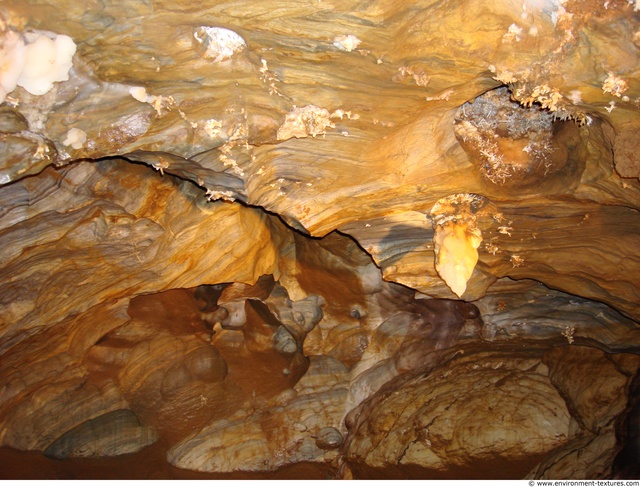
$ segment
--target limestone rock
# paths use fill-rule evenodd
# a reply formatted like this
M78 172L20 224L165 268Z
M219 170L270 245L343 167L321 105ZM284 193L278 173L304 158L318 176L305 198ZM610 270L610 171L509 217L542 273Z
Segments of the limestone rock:
M547 354L544 361L550 365L549 375L552 381L556 382L558 389L566 399L568 407L574 412L572 417L580 426L581 432L577 434L575 439L561 447L532 471L530 476L537 478L553 478L566 471L572 477L599 478L609 478L612 474L612 466L615 456L618 452L616 445L615 419L621 410L626 407L625 392L630 382L624 368L620 369L617 362L602 352L591 348L570 346L565 349L557 348ZM586 367L599 367L597 376L581 370ZM630 355L627 361L637 364L639 360L638 355ZM558 366L573 369L560 372ZM564 354L563 360L558 360L560 354ZM567 353L572 359L565 360Z
M454 478L462 472L478 469L478 476L491 476L514 475L515 472L500 472L497 468L514 467L513 462L521 466L565 443L570 435L569 423L570 415L561 396L553 387L539 361L518 359L500 354L486 354L481 357L463 356L436 370L426 377L422 374L403 382L398 388L382 390L361 406L362 410L350 434L346 460L363 475L367 475L365 465L399 476L403 467L423 469L424 475L431 475L441 478Z
M295 388L291 398L281 395L277 397L275 403L258 410L248 404L227 419L213 422L197 434L172 448L168 453L168 458L171 463L182 468L213 472L252 471L268 471L289 463L307 461L323 462L327 447L337 448L341 442L336 440L338 430L327 431L326 424L339 424L343 413L342 404L347 395L346 382L346 368L337 361L325 358L312 359L308 371Z
M45 451L45 455L60 459L71 457L106 457L135 452L157 440L155 432L141 425L134 414L128 410L117 410L86 422L69 431L49 446Z
M4 0L0 12L0 465L22 458L32 476L66 478L125 464L143 476L271 478L317 476L340 478L589 478L638 477L638 354L640 350L640 191L638 153L640 25L634 2L624 0L502 1L255 2L70 2L66 0Z

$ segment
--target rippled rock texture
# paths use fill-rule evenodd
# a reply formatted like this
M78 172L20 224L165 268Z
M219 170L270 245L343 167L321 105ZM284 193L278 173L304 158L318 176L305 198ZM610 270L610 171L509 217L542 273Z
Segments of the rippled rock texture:
M378 2L122 2L8 1L0 6L0 408L0 456L7 468L2 477L263 478L637 478L640 345L640 166L637 149L640 124L640 16L636 3L625 0Z

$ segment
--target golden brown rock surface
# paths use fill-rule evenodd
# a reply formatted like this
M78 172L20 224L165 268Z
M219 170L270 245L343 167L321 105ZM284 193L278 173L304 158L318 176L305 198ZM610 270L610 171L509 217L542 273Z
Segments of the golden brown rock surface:
M98 2L9 0L0 5L0 353L0 459L18 465L21 459L43 466L40 474L15 467L2 477L109 475L110 466L139 464L132 477L241 476L363 478L637 478L640 323L640 161L637 150L640 121L640 6L628 0L344 2Z

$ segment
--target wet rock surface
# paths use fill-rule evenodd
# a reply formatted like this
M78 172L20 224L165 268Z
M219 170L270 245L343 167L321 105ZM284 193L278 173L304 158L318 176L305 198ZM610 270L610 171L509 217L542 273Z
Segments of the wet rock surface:
M633 1L468 2L223 2L202 6L189 3L8 1L0 6L0 457L2 478L119 478L213 478L637 478L638 371L640 364L640 192L637 138L640 92L638 53L640 25Z

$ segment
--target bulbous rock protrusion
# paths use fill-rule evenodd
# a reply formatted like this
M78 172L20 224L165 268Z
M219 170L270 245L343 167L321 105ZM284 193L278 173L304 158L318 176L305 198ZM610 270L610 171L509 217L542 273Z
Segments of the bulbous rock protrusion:
M450 223L438 228L434 236L434 241L436 256L436 270L453 292L460 298L466 290L467 282L471 276L478 260L478 254L477 249L482 241L481 233L479 229L463 224Z
M559 106L554 109L554 92L540 93L537 97L543 96L551 105L548 110L540 107L537 103L533 105L534 98L523 100L521 104L511 99L509 88L501 87L489 91L460 107L456 115L454 130L457 139L473 163L485 179L495 185L513 188L529 187L542 181L565 166L568 154L557 142L554 133L554 121L556 117L563 119L571 115ZM579 117L577 111L574 116Z
M361 319L366 317L367 313L365 309L362 306L358 305L354 305L350 311L350 316L355 319Z
M295 353L298 349L297 343L289 331L282 325L278 330L274 336L275 349L280 353L289 354Z
M18 85L33 95L43 95L49 92L53 87L55 82L67 81L73 64L73 56L76 51L76 44L68 35L59 35L52 32L28 32L21 34L11 30L2 33L1 41L3 54L3 68L0 74L0 102L4 102L8 93L12 92Z
M238 34L231 30L220 27L206 26L199 26L193 30L194 45L199 51L203 51L203 56L215 63L219 63L228 60L238 53L246 50L247 46L246 41Z
M476 225L476 212L489 202L483 196L470 194L459 194L449 196L438 201L432 209L430 215L434 228L435 268L439 275L457 296L461 297L466 290L467 283L471 276L478 260L478 254L477 249L482 241L482 233Z
M332 427L325 427L318 432L316 436L316 446L321 449L326 450L330 450L339 448L342 444L344 440L343 436L336 428Z

